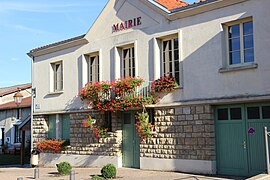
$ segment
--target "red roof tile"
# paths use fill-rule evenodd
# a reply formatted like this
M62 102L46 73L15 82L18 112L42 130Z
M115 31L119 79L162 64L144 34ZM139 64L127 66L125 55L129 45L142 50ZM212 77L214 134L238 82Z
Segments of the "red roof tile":
M14 93L18 91L18 87L20 90L24 90L30 88L31 88L32 84L30 82L29 84L19 85L14 86L5 88L0 88L0 97L3 96Z
M10 103L2 104L0 105L0 109L10 109L17 108L17 104L14 102L8 102ZM27 97L27 98L22 99L22 101L20 105L20 107L24 107L31 106L31 97Z
M188 6L189 5L188 3L181 0L155 0L156 2L162 5L168 9L169 10L182 7L184 6Z

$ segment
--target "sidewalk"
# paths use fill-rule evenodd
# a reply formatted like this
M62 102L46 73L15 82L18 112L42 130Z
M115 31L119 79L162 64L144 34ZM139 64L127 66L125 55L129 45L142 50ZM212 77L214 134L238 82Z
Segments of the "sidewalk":
M243 178L221 178L205 176L188 174L172 172L149 171L138 170L138 169L119 168L117 174L117 179L122 180L138 180L142 179L151 180L228 180L232 179L243 180ZM9 168L0 168L0 180L17 180L18 177L21 177L25 180L30 179L34 179L34 168L16 168L13 167ZM63 176L57 177L57 168L39 168L39 180L69 180L69 176ZM100 168L74 168L75 172L75 180L90 180L92 175L100 175Z

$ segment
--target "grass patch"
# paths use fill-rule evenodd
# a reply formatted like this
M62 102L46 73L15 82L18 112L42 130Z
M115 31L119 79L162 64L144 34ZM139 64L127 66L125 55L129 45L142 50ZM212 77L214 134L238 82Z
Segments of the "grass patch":
M1 154L0 157L0 165L17 165L21 163L20 160L20 155L8 154ZM29 157L25 157L24 164L29 164L30 162L30 157L28 156Z

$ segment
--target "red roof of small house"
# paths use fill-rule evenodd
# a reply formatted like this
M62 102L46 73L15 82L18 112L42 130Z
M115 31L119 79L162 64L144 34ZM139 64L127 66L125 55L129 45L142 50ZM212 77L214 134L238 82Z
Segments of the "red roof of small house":
M2 104L0 105L0 109L13 109L18 107L16 103L13 101L8 103ZM23 98L21 104L20 103L19 107L26 107L31 106L31 97L26 97L28 98Z
M1 88L0 89L0 97L10 94L14 93L18 91L18 87L20 90L24 90L30 88L31 88L32 84L30 83L27 84L17 85L9 87Z
M186 2L181 0L155 0L155 1L165 7L169 10L176 9L174 8L179 8L184 6L188 6L190 4Z

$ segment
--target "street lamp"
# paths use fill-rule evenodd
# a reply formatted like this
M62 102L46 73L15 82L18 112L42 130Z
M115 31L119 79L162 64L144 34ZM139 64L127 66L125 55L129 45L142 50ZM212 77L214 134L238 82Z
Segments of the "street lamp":
M17 118L16 123L18 123L20 118L20 112L19 105L21 104L23 97L22 93L20 92L21 90L19 87L18 90L13 97L14 97L14 100L17 106ZM18 124L14 124L15 130L15 139L14 137L15 142L18 142L19 140Z
M19 107L20 103L21 104L23 97L22 92L21 94L19 87L18 89L18 93L17 91L13 97L14 97L14 100L18 107Z

